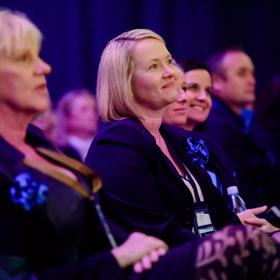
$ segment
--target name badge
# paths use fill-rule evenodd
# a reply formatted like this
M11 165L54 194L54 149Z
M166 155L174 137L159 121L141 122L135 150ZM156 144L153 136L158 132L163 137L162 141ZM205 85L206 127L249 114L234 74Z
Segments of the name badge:
M197 203L195 204L194 213L194 227L195 231L201 238L215 231L215 228L211 220L211 218L206 203Z

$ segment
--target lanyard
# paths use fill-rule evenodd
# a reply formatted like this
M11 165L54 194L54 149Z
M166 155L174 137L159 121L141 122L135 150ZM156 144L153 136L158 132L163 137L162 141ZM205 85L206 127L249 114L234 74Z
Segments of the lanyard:
M194 197L194 202L203 202L204 200L204 198L200 187L197 181L196 180L185 165L184 164L185 175L182 179L188 182L185 182L190 190ZM198 189L199 187L199 191Z
M94 201L94 205L99 219L103 227L105 233L112 247L115 248L117 244L111 231L101 207L99 201L99 197L97 193L102 186L102 182L99 176L98 176L89 168L85 165L80 162L69 157L47 149L43 148L36 148L36 151L42 155L58 163L91 179L91 183L92 187L91 191L86 190L82 184L74 179L62 173L51 167L39 164L37 162L27 159L23 160L24 164L49 176L56 179L80 194L91 201Z

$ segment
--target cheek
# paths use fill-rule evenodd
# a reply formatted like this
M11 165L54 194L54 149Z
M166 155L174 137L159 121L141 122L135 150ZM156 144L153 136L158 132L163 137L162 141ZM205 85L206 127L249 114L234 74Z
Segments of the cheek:
M197 95L189 91L187 91L186 94L186 99L188 104L191 104L194 100L195 102L196 96Z
M205 111L204 118L203 122L204 121L208 118L208 117L211 109L209 106L209 109Z
M209 110L210 111L212 107L212 100L210 96L207 100L207 102Z
M13 91L17 86L16 87L18 78L12 75L4 75L0 74L0 89L2 93L2 91L6 91L8 90Z
M146 74L147 75L142 74L134 77L132 84L134 91L137 95L138 92L146 91L150 91L156 88L157 86L157 80L155 76Z

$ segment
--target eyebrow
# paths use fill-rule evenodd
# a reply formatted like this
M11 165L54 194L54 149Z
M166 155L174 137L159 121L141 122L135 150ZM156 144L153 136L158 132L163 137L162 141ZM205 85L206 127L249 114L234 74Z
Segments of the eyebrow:
M152 58L148 60L147 61L147 62L152 61L157 61L162 59L158 57L156 58ZM172 58L171 54L168 54L164 59Z

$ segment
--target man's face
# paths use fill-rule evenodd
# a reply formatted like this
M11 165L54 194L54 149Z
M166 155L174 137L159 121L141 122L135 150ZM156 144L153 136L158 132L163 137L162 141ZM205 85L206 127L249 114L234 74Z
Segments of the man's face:
M223 73L223 77L218 78L214 84L214 88L218 89L218 95L226 104L232 108L237 108L242 109L245 107L251 108L253 105L256 97L255 94L255 85L256 83L254 73L254 66L252 61L248 55L240 51L226 53L224 57L221 67Z

